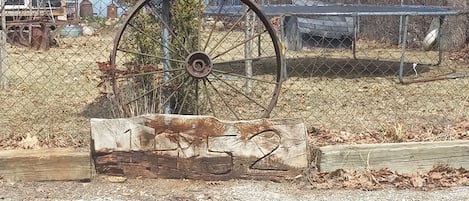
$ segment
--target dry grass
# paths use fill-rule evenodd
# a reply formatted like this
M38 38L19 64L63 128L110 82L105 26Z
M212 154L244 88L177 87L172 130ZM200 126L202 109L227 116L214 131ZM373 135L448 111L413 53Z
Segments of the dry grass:
M280 111L289 111L290 116L304 118L308 125L320 128L337 130L356 133L385 130L407 130L424 132L425 128L434 128L443 129L460 120L469 118L469 77L454 79L430 80L434 78L456 75L469 75L469 69L466 63L450 61L447 54L443 54L443 62L437 66L427 65L431 63L438 63L438 53L434 51L425 52L419 49L411 49L407 50L404 68L404 80L411 84L400 84L397 79L401 49L397 47L382 45L360 41L357 50L357 59L353 59L351 50L337 49L307 49L300 52L288 52L287 69L288 79L282 87L282 94L276 109L279 117L287 117L282 115ZM412 69L413 63L418 63L416 69L417 73Z
M469 79L465 78L444 80L403 85L396 82L396 52L401 51L396 47L389 47L378 49L370 47L360 46L360 58L377 56L381 58L392 57L391 62L378 62L381 67L376 67L376 63L368 59L354 60L348 59L351 55L350 51L323 49L319 51L287 52L289 56L310 58L288 60L289 79L284 83L278 104L272 116L281 118L296 117L303 118L308 126L324 129L333 129L352 133L393 131L398 138L403 133L416 130L422 133L432 128L444 130L459 120L469 118ZM8 58L10 82L9 88L0 92L0 125L3 131L0 135L0 149L22 148L20 143L28 137L37 136L39 147L89 147L89 117L111 117L108 102L104 99L97 99L101 96L97 87L100 79L96 61L106 61L110 52L114 33L105 34L89 37L63 38L60 48L53 48L46 52L38 52L16 47L8 47ZM466 64L446 61L438 67L419 65L419 78L447 74L451 68L459 72L469 71ZM409 58L430 58L431 62L435 62L435 52L411 51ZM406 79L415 78L414 73L407 63Z
M91 37L69 38L63 38L59 48L53 48L46 52L37 52L17 47L8 47L9 85L8 89L0 91L1 102L0 107L0 125L3 129L0 135L0 147L7 148L17 148L18 142L27 136L38 136L40 146L45 147L49 146L56 147L73 146L77 147L88 146L89 142L89 127L87 111L90 106L99 95L97 86L99 78L95 61L106 61L109 53L112 37L92 36Z

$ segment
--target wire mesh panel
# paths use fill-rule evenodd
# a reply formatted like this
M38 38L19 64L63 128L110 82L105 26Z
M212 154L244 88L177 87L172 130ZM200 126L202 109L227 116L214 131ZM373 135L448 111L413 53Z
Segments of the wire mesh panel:
M449 127L469 115L468 109L469 75L468 63L461 58L458 60L450 55L463 55L466 36L464 31L454 32L457 28L466 30L467 22L467 15L449 16L438 15L434 16L396 16L386 15L374 16L371 12L368 17L345 13L321 15L313 12L309 15L295 15L286 11L289 15L283 16L281 20L283 42L287 50L285 54L287 80L283 83L282 94L276 109L277 114L282 117L293 116L304 118L309 125L322 129L331 129L349 132L385 132L399 128L405 132L426 132L435 128L442 129ZM309 4L319 6L328 5L328 3L313 1L300 1L297 5ZM455 26L457 19L460 24Z
M6 6L2 12L2 32L0 76L1 84L0 97L1 101L0 106L0 126L2 131L0 135L0 148L27 148L72 146L77 147L88 146L89 124L88 119L93 116L108 116L101 107L94 107L95 101L100 95L98 88L99 76L96 62L108 60L118 19L108 19L104 16L99 14L92 17L82 17L80 21L72 16L68 16L62 7L47 4L36 7L10 7Z
M250 6L244 1L190 1L200 9L196 16L188 17L181 13L168 13L179 17L166 21L157 1L149 1L136 12L131 12L136 1L120 0L114 1L92 0L75 2L62 10L51 4L40 3L38 8L28 8L26 4L7 6L2 14L2 30L0 52L0 128L0 148L26 148L71 146L82 147L89 145L89 117L117 118L155 112L162 113L199 114L213 115L223 119L248 119L265 117L284 118L303 118L309 128L332 129L353 133L370 132L385 133L390 130L402 132L451 132L449 128L460 120L469 118L469 79L467 38L468 34L468 15L401 15L359 16L352 13L332 14L296 15L284 8L301 5L323 5L337 3L352 3L358 5L357 1L258 1ZM419 1L404 1L404 4L447 6L449 1L423 0ZM361 4L385 5L398 4L402 1L362 1ZM185 26L174 29L177 23L191 22L190 30ZM182 66L182 80L173 79ZM210 66L210 73L205 74L204 62ZM188 100L198 107L186 107ZM253 7L265 5L255 13ZM187 69L187 61L195 68ZM115 35L122 36L116 44ZM133 13L133 19L126 20Z

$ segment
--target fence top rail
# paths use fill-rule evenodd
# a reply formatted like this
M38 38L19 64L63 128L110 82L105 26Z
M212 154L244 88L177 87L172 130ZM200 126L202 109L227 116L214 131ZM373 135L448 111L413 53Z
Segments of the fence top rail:
M464 14L465 12L460 10L456 10L445 7L414 5L380 5L358 4L336 4L314 5L279 4L281 5L263 5L262 7L265 14L269 16L276 16L287 15L304 16L327 15L338 16L336 15L349 16L420 16L424 15L431 16L440 16ZM226 5L222 7L222 14L227 15L242 15L244 10L243 6L237 5ZM204 10L208 14L217 14L220 6L209 6Z

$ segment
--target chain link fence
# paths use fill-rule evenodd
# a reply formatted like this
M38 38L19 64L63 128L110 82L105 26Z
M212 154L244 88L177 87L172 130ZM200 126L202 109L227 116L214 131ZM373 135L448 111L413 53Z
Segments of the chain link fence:
M288 79L283 85L283 92L277 108L286 110L294 116L304 118L308 125L323 129L330 129L352 133L375 132L385 134L390 132L409 133L422 133L435 132L439 134L450 132L450 127L468 116L468 96L469 88L467 76L469 72L467 60L467 15L445 16L409 16L408 18L399 16L363 16L359 17L334 15L324 16L315 15L304 18L293 16L286 17L283 38L287 48L286 57ZM407 1L406 4L440 6L447 2L437 1ZM369 1L370 4L399 4L399 1ZM297 5L306 3L297 0ZM439 41L438 33L440 29L441 39ZM308 1L307 3L319 3ZM436 41L430 44L430 40Z
M246 19L245 8L230 16L228 6L220 10L223 1L204 1L204 9L209 13L190 19L200 19L200 24L193 26L202 30L197 36L202 45L213 41L219 60L213 59L213 72L224 74L219 77L208 76L198 83L200 88L187 94L199 97L191 102L203 102L201 108L184 108L185 96L166 89L186 85L182 83L169 86L164 61L170 61L163 52L155 52L151 60L147 52L133 53L147 46L138 43L164 45L164 38L159 38L165 27L162 19L152 18L161 25L157 28L125 20L136 1L63 1L61 6L46 6L30 9L6 4L3 11L0 77L1 84L0 97L0 148L87 147L89 143L89 118L112 118L130 116L125 111L132 111L132 115L148 112L162 112L171 107L173 114L207 110L205 114L218 116L223 119L246 119L264 117L272 102L276 104L269 116L273 118L302 118L310 130L335 130L347 133L425 132L450 133L453 125L469 116L468 20L468 15L446 16L360 16L334 15L322 16L268 15L281 41L280 52L276 52L276 45L270 40L260 15L248 9L253 14L250 21L254 26L237 21ZM353 3L357 1L262 1L266 5L288 4L292 5L313 4ZM142 75L158 84L163 95L154 95L154 89L142 87L145 82L134 78ZM203 74L204 61L204 55L196 55L194 66L192 77ZM119 31L124 24L131 24L133 30L156 28L156 36L141 33L137 38L129 28ZM451 1L404 1L404 4L448 6ZM181 54L177 48L189 44L185 39L166 48L173 54ZM399 5L402 1L387 1L369 0L360 4ZM123 36L112 63L115 37L119 32ZM150 4L141 7L141 12L151 15L158 6ZM116 99L117 95L127 95L126 103L138 103L131 107L122 107L122 99ZM284 80L276 99L276 79ZM278 54L283 54L283 69L275 59ZM184 55L179 58L171 57L171 63L190 58ZM244 5L239 1L226 1L224 5ZM243 73L232 70L236 63L243 67ZM244 68L249 61L253 70L250 75ZM161 101L165 94L178 100ZM120 76L118 82L112 80L117 71ZM151 98L135 100L151 93ZM233 44L247 45L250 40L248 49ZM217 17L216 13L224 13L223 17ZM218 109L212 109L211 105L218 105ZM213 77L220 81L209 82ZM140 107L146 104L151 110ZM151 61L158 63L151 67ZM118 86L118 94L113 86Z

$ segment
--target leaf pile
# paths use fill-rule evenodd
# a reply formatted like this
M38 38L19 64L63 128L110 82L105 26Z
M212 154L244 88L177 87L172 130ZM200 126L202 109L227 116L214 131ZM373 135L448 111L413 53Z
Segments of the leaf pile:
M39 149L56 148L60 147L61 148L83 148L88 146L88 143L80 139L70 138L66 138L69 136L51 135L46 138L39 136L27 134L26 136L20 136L12 134L0 138L0 149L4 150L17 149Z
M458 186L469 185L469 171L463 168L452 168L445 165L436 165L429 171L423 174L402 174L386 169L362 171L348 171L340 169L332 172L313 172L307 175L308 182L315 188L322 189L353 189L372 190L381 189L387 187L394 187L400 189L410 189L427 190L439 188L445 188Z
M469 62L469 45L468 43L465 47L455 51L452 51L449 56L449 59L455 61L465 62L465 63Z
M324 129L312 128L308 129L309 137L309 141L314 146L321 146L341 144L360 144L383 143L415 142L438 141L465 140L469 140L469 120L462 120L447 128L430 128L424 127L414 130L405 130L398 125L379 131L373 131L358 133L350 133L341 131Z

